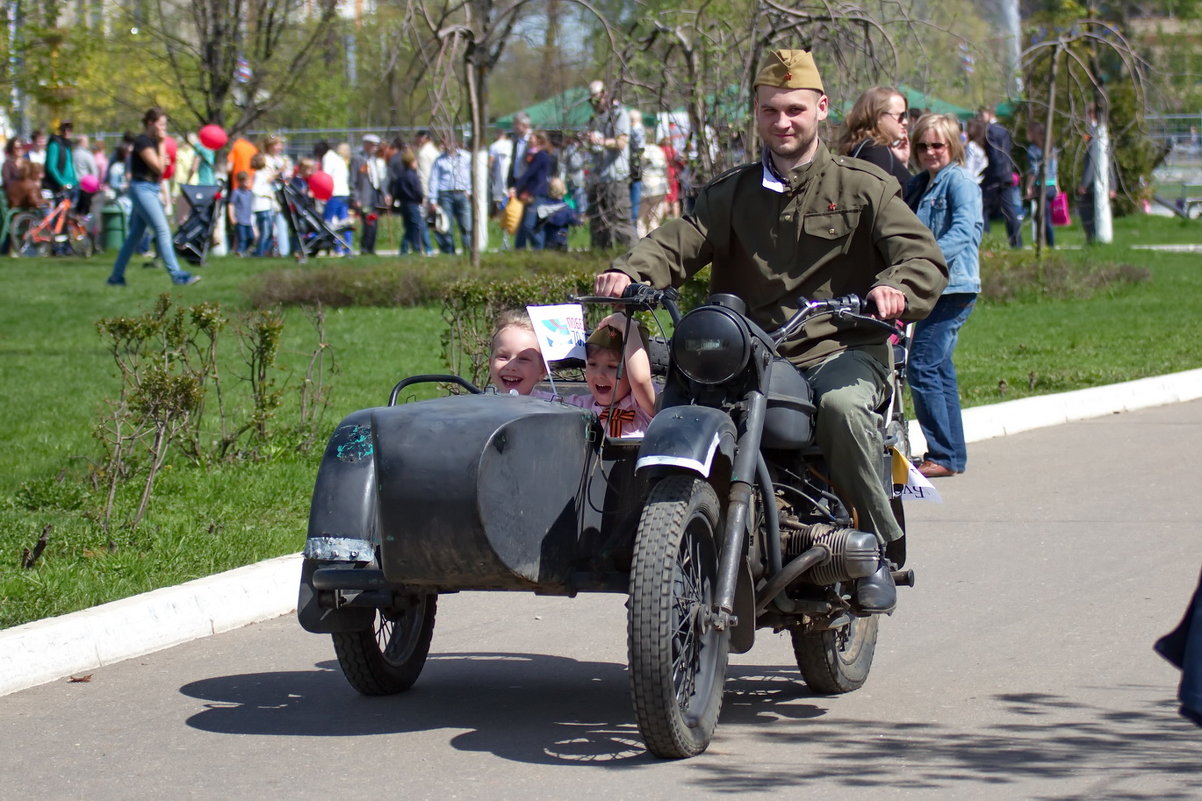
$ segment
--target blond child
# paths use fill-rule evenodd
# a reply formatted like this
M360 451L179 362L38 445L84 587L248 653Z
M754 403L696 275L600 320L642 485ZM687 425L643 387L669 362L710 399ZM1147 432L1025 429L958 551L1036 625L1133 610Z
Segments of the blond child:
M527 313L522 310L510 310L498 315L491 340L490 380L500 394L530 395L547 399L552 397L551 393L535 389L536 385L546 377L545 366L533 325Z

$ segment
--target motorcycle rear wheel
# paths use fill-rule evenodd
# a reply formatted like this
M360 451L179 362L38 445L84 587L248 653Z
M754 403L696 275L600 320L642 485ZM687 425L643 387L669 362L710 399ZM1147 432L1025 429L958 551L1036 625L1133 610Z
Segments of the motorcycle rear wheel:
M399 610L377 610L373 627L368 630L335 633L331 635L339 664L348 682L361 694L375 696L396 694L409 689L419 677L427 658L435 622L437 594L419 595L411 607Z
M808 687L816 694L825 695L843 694L858 689L865 683L871 667L877 640L879 617L855 617L844 627L808 634L796 630L792 632L793 651L801 674Z
M717 590L717 549L715 531L719 516L719 502L710 484L691 476L670 476L653 486L639 523L631 572L628 623L628 645L631 689L637 726L649 751L662 759L691 757L707 749L720 715L729 646L729 631L717 631L709 621Z

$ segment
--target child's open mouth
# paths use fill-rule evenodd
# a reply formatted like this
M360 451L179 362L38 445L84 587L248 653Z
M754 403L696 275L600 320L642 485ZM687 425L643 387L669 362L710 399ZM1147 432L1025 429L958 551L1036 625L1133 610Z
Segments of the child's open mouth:
M522 383L522 378L500 376L501 383L506 391L519 389Z

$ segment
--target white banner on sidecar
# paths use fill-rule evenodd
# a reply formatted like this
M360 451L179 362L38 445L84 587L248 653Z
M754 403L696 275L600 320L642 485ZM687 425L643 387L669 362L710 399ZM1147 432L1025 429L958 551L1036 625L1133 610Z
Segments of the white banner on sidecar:
M582 306L578 304L561 304L542 306L526 306L545 362L548 366L552 362L569 358L578 358L582 360L586 358L585 342L587 337Z
M943 502L941 495L931 482L917 470L915 466L895 447L892 450L891 468L893 484L900 488L902 500L929 501L939 503Z

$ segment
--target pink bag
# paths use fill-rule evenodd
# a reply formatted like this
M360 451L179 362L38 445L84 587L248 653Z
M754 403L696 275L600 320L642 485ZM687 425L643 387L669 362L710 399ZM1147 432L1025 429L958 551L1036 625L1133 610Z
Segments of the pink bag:
M1054 197L1050 203L1050 216L1053 226L1066 226L1071 224L1071 218L1069 209L1067 193L1061 192Z

